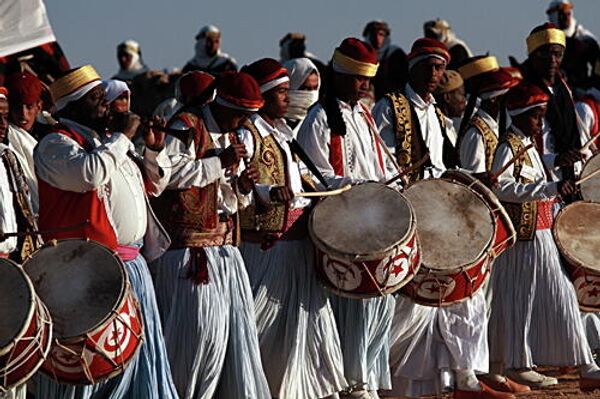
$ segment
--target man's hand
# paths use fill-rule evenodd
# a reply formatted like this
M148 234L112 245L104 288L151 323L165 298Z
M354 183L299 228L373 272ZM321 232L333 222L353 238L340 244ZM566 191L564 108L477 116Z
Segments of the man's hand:
M286 186L278 186L276 187L272 187L269 192L270 196L272 202L285 203L291 201L294 197L294 193L290 187Z
M165 133L163 129L166 125L166 121L156 115L153 119L148 122L147 126L144 126L144 140L146 147L154 151L159 152L165 147Z
M231 167L237 165L241 159L247 157L247 151L244 144L232 144L218 155L222 165L222 168L226 169Z
M474 173L473 176L474 177L479 180L486 186L489 188L494 188L497 184L498 182L496 177L495 179L493 173L489 172L483 172L481 173Z
M243 194L247 194L251 192L254 187L255 182L257 181L260 176L258 169L252 165L248 165L246 169L243 171L237 181L239 190Z
M570 150L560 154L556 158L555 164L559 167L570 167L576 162L583 160L583 155L577 150Z
M573 180L563 180L558 183L558 190L561 196L563 197L567 197L576 194L578 190L577 186Z

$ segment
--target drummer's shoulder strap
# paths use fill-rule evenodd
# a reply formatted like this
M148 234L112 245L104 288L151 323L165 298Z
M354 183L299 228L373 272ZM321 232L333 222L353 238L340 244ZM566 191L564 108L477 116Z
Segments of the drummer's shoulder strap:
M486 171L490 172L492 168L493 160L495 151L498 144L498 138L486 122L480 117L480 116L476 115L471 119L470 123L481 135L483 139L484 146L486 167Z
M504 202L503 204L517 232L517 238L520 240L533 240L536 231L537 211L537 201L530 201L521 203L512 203ZM513 175L517 182L525 184L533 182L520 174L524 165L532 167L532 160L526 152L515 160ZM516 154L524 148L524 146L520 138L512 132L507 132L505 140L510 147L513 154Z
M391 105L394 117L395 145L395 153L396 159L400 167L407 168L420 159L420 154L415 154L415 143L419 139L415 136L419 133L413 129L413 118L412 111L409 100L403 94L396 92L385 94ZM419 179L420 170L409 173L408 177L409 181L413 182Z

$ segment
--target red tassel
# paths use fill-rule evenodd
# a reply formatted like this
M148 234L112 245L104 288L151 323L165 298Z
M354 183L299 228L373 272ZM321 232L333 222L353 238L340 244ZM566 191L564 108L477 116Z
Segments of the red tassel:
M206 253L203 248L191 248L191 261L190 270L188 276L196 285L207 284L209 281L208 261Z

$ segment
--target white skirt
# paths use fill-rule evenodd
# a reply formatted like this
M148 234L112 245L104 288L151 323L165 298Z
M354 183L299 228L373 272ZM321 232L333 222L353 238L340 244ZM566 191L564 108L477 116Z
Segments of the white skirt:
M309 239L297 241L279 241L267 251L261 250L260 244L248 243L241 244L241 252L247 268L256 306L257 328L264 370L273 396L279 398L292 399L323 398L348 387L343 372L343 359L334 315L327 295L317 280L314 268L314 249Z
M390 389L391 383L389 365L389 337L394 311L395 300L391 295L368 299L352 299L330 294L330 298L337 324L344 360L344 373L349 385L354 388L371 390Z
M597 353L600 352L600 312L583 312L582 310L581 314L586 334L591 350Z
M238 248L228 245L220 247L205 247L210 281L204 284L197 284L189 278L191 263L191 249L178 249L169 251L150 266L154 275L157 297L163 323L166 346L174 381L181 399L215 398L266 399L271 398L261 363L255 320L254 304L246 270Z
M473 370L480 373L487 373L489 366L489 359L487 341L487 307L484 293L481 288L471 299L445 307L435 307L419 305L407 297L401 295L397 297L396 308L391 336L391 347L390 364L392 375L392 395L415 397L440 393L443 387L440 385L441 375L444 370Z
M489 327L490 358L492 362L502 364L506 369L532 367L536 365L551 366L573 366L592 363L592 356L585 333L574 288L561 264L559 253L550 230L537 230L533 241L519 241L496 260L492 277L493 293L492 310Z

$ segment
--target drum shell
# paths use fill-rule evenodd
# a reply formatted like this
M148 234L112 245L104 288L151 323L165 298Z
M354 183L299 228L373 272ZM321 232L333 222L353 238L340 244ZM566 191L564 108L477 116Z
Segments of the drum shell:
M28 315L22 329L10 344L0 348L0 388L7 390L23 384L36 373L42 365L48 354L52 340L52 324L48 310L35 293L30 280L18 265L14 264L14 267L19 269L29 288L32 298ZM17 366L12 365L16 360Z

